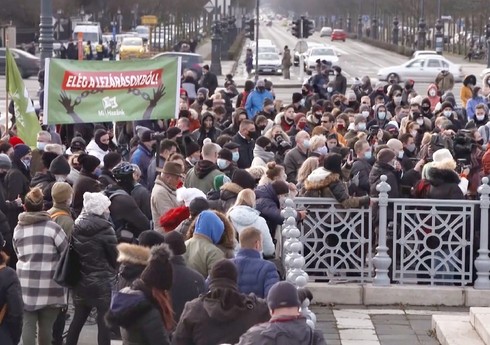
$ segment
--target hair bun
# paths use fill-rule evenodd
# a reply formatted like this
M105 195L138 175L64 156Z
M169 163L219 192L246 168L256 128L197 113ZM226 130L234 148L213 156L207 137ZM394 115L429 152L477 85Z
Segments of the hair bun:
M276 162L274 161L270 161L272 162L267 163L267 168L271 170L275 168L276 166Z

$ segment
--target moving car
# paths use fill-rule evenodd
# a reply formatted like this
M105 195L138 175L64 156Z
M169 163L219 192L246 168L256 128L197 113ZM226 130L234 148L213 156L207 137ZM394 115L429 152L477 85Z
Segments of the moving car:
M282 64L281 57L276 53L258 53L258 74L282 74Z
M139 37L127 37L122 40L121 45L119 49L120 58L121 60L135 58L141 58L145 56L146 51L146 47L143 41L143 38Z
M398 66L392 66L380 69L377 74L379 79L382 80L397 83L411 79L417 82L433 82L438 74L443 70L447 70L452 73L456 82L459 82L463 80L464 76L461 65L455 64L440 55L422 55L418 57Z
M37 76L40 69L40 58L29 53L19 49L13 48L9 49L14 58L19 70L21 77L25 79L33 76ZM6 48L0 48L0 74L5 75L6 59Z
M150 59L157 59L167 57L181 57L181 71L182 75L186 70L192 70L195 74L198 81L202 74L202 69L203 59L201 55L196 53L174 52L165 52L155 55Z
M330 37L332 33L332 31L333 31L331 27L322 27L321 31L320 32L320 37Z
M305 64L305 71L314 71L317 65L316 60L325 60L329 62L333 65L338 63L339 59L339 55L335 52L334 48L326 46L322 46L318 47L310 48L306 55Z
M436 51L428 50L417 50L412 54L411 59L417 58L417 57L425 55L439 55Z
M335 29L331 34L331 41L340 40L344 42L346 41L347 35L344 30L340 29Z
M293 56L293 62L294 66L298 66L300 61L300 55L302 55L306 60L306 54L309 49L315 47L321 47L325 45L322 43L311 42L305 41L298 41L295 46L293 51L294 55ZM303 49L304 47L303 53L299 52L301 51L301 45L304 45Z

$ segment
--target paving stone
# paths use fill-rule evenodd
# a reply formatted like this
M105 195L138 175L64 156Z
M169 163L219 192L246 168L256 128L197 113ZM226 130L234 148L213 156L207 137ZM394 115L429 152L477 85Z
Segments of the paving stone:
M378 339L378 338L374 330L358 329L349 329L347 330L339 330L340 335L340 339L344 342L344 340L355 340L359 341L362 340L371 340L373 341Z
M407 326L391 325L375 325L376 333L379 335L401 334L406 335L404 334L416 336L414 331L411 327Z

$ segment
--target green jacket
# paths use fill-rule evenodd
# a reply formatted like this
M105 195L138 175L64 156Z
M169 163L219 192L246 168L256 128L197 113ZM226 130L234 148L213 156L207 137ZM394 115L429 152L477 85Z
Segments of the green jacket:
M196 188L200 190L205 194L206 194L213 189L213 183L215 177L223 174L214 163L206 160L201 160L190 170L188 172L185 179L184 184L185 188Z
M205 236L198 234L193 234L193 237L185 242L186 250L184 257L189 267L194 269L203 275L204 278L208 277L210 271L214 264L221 259L225 258L224 252L212 243L210 239Z
M72 219L70 208L65 205L56 204L56 202L53 207L46 212L51 216L52 220L60 226L68 237L71 237L73 231L74 223L73 217Z

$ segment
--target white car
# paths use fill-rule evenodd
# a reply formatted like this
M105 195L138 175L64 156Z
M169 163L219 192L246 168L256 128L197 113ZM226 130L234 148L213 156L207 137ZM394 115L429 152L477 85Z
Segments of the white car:
M411 59L412 59L416 58L420 56L431 55L441 55L436 53L438 52L430 50L417 50L412 54Z
M282 74L282 61L280 56L276 53L258 53L258 70L259 74Z
M258 48L259 54L262 53L279 53L278 49L274 46L263 46L259 45Z
M321 31L320 32L320 37L330 37L332 33L332 31L333 31L331 27L322 27Z
M306 41L298 41L295 46L293 52L294 52L293 61L294 66L298 66L300 61L300 55L302 55L305 60L308 49L315 47L319 47L326 46L322 43L319 43ZM301 49L301 44L305 49L304 48L304 53L300 53Z
M417 82L433 82L438 74L443 70L447 70L452 73L456 82L460 82L464 79L464 74L461 66L453 63L440 55L423 55L417 58L412 59L401 65L388 67L380 69L377 75L380 80L393 82L397 83L411 79Z
M321 47L316 47L310 48L306 54L305 63L305 68L307 71L311 71L315 70L317 64L316 60L321 60L321 61L325 60L329 62L333 65L337 64L339 60L339 54L337 54L334 48L326 46Z
M261 46L274 46L273 42L269 39L258 39L258 41L251 41L249 45L249 48L255 49L255 48L258 43L259 47Z

